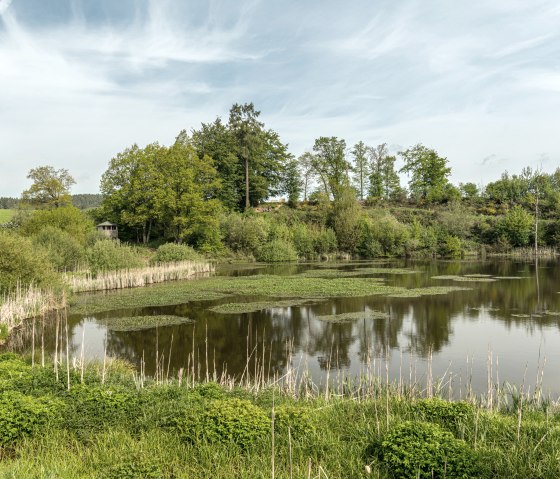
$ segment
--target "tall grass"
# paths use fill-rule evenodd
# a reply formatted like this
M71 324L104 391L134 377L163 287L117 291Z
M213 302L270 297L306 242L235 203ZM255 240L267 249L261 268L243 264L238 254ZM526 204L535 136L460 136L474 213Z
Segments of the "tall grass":
M140 287L156 283L179 280L192 279L202 274L213 273L215 270L215 265L209 262L193 261L184 261L174 263L162 264L140 268L127 269L108 272L101 272L96 274L88 273L81 275L64 274L64 278L73 293L93 291L101 291L130 288Z
M66 296L64 292L60 293L56 293L51 290L44 290L32 285L26 288L22 287L19 284L14 291L5 295L0 301L0 324L7 328L7 332L20 324L25 319L43 315L50 311L62 308L66 306Z

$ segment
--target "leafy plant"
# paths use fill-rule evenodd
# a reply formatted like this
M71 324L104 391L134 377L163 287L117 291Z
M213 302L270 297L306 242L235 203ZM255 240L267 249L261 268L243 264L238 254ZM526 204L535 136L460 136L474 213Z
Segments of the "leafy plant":
M444 430L439 426L432 423L407 421L398 425L384 437L378 448L379 458L395 478L423 478L427 479L438 478L461 478L465 479L476 477L480 470L477 456L464 441L457 439L449 432Z
M473 417L475 409L472 404L462 401L447 401L437 398L424 399L417 402L412 405L412 411L414 415L428 422L434 422L448 429L455 430Z
M151 260L151 264L197 260L201 258L199 254L189 245L172 243L167 243L158 247L155 255Z
M87 250L87 258L91 271L95 274L102 271L112 271L121 269L134 268L143 266L143 261L139 254L131 247L111 240L99 241Z
M59 401L47 397L35 398L24 395L16 391L4 391L0 397L0 446L4 447L12 445L26 436L30 436L52 421L59 417L63 404Z
M298 260L297 252L291 243L284 240L278 240L273 240L265 244L258 250L257 259L264 262L273 262L296 261Z
M205 408L200 407L198 411L194 408L187 408L182 415L175 420L175 426L183 439L192 442L205 439L210 442L235 443L243 449L246 449L265 435L270 430L270 421L265 412L257 406L246 400L235 398L212 400Z

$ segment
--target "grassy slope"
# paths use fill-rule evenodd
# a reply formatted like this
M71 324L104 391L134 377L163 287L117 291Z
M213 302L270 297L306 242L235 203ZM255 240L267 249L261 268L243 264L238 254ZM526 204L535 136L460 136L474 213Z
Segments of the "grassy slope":
M52 368L30 367L18 359L0 358L0 477L56 478L230 478L234 477L261 478L271 477L272 459L271 408L275 411L275 477L382 478L392 477L385 462L375 452L390 433L407 421L429 421L461 441L469 456L479 461L477 477L538 478L558 477L558 456L560 452L560 413L549 404L532 405L526 402L521 410L497 412L467 404L406 398L393 391L388 395L383 387L374 388L365 396L344 398L333 396L326 400L323 394L299 399L277 389L249 387L228 390L213 384L186 385L186 379L180 387L176 380L167 385L135 384L131 372L117 362L106 376L105 384L100 384L100 371L91 366L85 371L84 385L80 385L80 371L70 370L72 390L66 391L66 366L61 364L60 379L56 381ZM22 422L49 401L53 406L50 420L25 432ZM229 414L242 399L242 409L252 409L249 415ZM18 399L20 406L6 405L9 397ZM445 478L456 477L448 467ZM26 415L18 415L18 408L26 408ZM5 441L16 430L17 438ZM259 415L264 421L260 423L254 418ZM429 451L420 454L423 459Z

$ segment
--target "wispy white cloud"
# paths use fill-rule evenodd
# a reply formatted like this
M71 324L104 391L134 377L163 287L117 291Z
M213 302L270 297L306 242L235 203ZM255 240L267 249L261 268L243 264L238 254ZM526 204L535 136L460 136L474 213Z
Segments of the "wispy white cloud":
M0 0L0 132L2 136L0 194L17 194L24 189L26 171L40 163L69 168L79 179L76 191L96 191L100 175L112 155L133 143L169 142L181 128L191 128L218 115L225 116L232 102L254 101L267 125L277 130L296 155L310 147L318 136L334 135L345 138L349 145L360 140L406 146L423 141L449 157L457 180L479 182L483 162L485 180L500 174L505 157L510 170L520 169L545 153L551 166L560 159L560 145L553 130L560 105L559 78L560 38L557 28L560 12L555 0L513 0L477 1L447 6L436 0L358 0L343 4L335 0L265 2L257 0L187 0L138 0L130 3L101 0L92 4L73 0ZM50 7L48 20L30 21L34 10ZM64 15L54 8L65 4ZM497 161L483 161L494 154Z

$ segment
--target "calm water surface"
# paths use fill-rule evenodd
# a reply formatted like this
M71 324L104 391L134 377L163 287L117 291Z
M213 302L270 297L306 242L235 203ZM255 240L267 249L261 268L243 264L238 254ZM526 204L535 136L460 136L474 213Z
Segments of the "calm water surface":
M443 295L414 298L389 298L377 296L354 298L335 298L308 305L266 309L258 312L241 314L220 314L209 311L209 307L224 303L264 300L260 297L228 298L211 302L193 302L171 306L140 308L79 315L69 312L68 325L72 356L80 357L82 337L85 337L85 358L103 358L106 340L108 355L125 359L139 367L144 357L146 374L155 373L156 349L172 372L188 366L193 349L197 366L204 374L208 357L209 370L241 376L246 368L248 354L255 350L268 372L283 374L289 359L287 349L292 349L291 364L301 371L308 370L317 384L341 374L356 376L373 367L385 377L387 370L391 379L424 382L429 368L434 376L451 378L456 395L469 381L478 393L486 390L490 362L493 382L533 386L539 370L544 367L543 385L545 391L555 395L560 394L560 268L558 262L540 260L537 269L534 263L520 261L406 262L347 264L340 263L327 266L350 270L370 266L404 267L416 270L411 274L375 274L386 279L386 284L411 288L430 286L458 286L472 288ZM134 331L114 331L110 325L112 318L162 314L189 317L192 323ZM255 275L262 274L291 275L317 268L317 263L260 267L247 265L218 268L218 275ZM364 311L369 310L388 312L388 319L363 319L337 324L318 320L316 316ZM40 348L42 331L46 354L55 354L55 328L52 320L43 325L35 322L35 345ZM502 278L494 282L459 282L432 278L438 275L466 275L470 273ZM29 324L7 344L10 349L29 351L32 340Z

